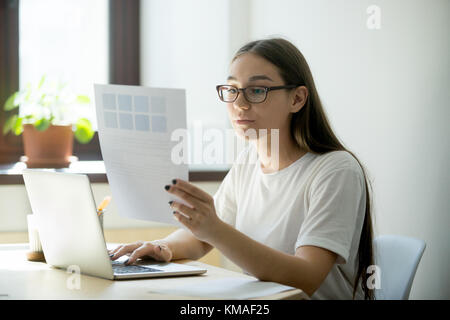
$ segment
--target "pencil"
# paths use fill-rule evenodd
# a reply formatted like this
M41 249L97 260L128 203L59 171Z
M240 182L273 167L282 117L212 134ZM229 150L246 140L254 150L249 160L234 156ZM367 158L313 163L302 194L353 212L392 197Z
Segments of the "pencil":
M106 196L102 201L98 207L97 210L99 212L103 212L104 210L107 206L111 200L111 196Z

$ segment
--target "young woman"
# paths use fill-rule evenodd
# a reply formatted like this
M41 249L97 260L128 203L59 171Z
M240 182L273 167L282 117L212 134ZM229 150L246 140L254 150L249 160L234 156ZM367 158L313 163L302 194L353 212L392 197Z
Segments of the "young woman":
M213 197L186 181L175 179L165 187L168 192L188 202L192 208L174 200L169 203L176 218L191 231L179 229L164 239L147 242L138 242L120 246L111 252L112 260L128 253L130 263L147 256L164 261L186 258L198 259L215 247L246 272L264 281L271 281L300 288L314 299L373 299L373 292L367 286L367 267L372 265L372 231L370 197L365 171L357 158L341 144L331 129L320 100L308 65L300 51L291 43L283 39L267 39L248 43L240 49L232 60L226 85L216 86L219 96L226 104L231 122L237 134L249 140L249 146L242 151ZM271 152L271 129L278 129L278 155ZM245 133L252 129L258 134L252 137ZM267 135L260 134L260 129L266 129Z

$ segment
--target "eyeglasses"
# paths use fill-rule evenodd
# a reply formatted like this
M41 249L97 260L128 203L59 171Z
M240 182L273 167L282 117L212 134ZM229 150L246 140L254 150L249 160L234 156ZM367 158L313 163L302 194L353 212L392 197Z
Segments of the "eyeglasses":
M265 101L267 97L267 93L270 91L284 89L291 89L299 86L297 85L290 85L269 87L261 86L251 86L244 88L238 88L234 86L230 85L217 85L216 87L220 100L227 103L234 102L237 98L241 90L242 91L246 100L251 103L261 103Z

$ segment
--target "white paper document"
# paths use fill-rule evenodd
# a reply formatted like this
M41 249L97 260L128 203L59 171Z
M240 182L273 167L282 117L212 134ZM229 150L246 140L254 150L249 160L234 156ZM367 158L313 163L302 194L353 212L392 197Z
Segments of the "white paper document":
M137 219L166 223L181 226L173 217L168 201L173 200L184 202L165 191L163 186L171 184L171 179L178 178L188 181L188 163L175 164L172 160L172 148L181 141L172 141L171 136L173 131L177 129L186 129L186 102L184 89L151 88L139 86L109 85L94 85L96 110L100 145L113 200L122 216Z
M272 282L264 282L260 281L255 278L239 277L225 277L223 278L207 281L200 281L194 284L179 286L172 288L159 288L152 291L153 292L168 294L170 295L199 297L223 299L227 300L238 299L246 299L269 296L285 291L295 289L292 287Z

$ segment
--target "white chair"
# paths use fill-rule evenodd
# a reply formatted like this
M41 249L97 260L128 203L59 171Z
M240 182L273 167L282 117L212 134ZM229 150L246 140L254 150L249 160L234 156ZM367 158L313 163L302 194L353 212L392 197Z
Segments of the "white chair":
M403 236L393 235L381 235L374 239L374 248L375 264L379 267L380 275L380 289L375 289L375 296L377 300L408 300L411 288L416 272L418 266L426 246L423 240Z

